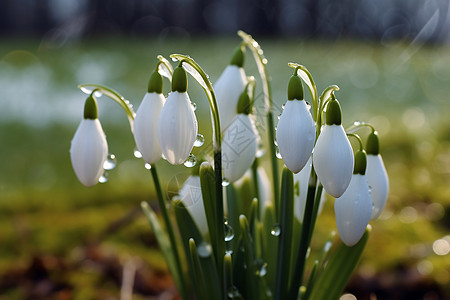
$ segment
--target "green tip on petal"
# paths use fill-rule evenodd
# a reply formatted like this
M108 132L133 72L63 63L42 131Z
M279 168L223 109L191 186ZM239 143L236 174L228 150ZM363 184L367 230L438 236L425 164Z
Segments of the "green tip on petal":
M241 94L238 100L237 111L238 114L244 114L249 115L251 111L252 106L252 102L248 94L247 89L245 89Z
M378 155L379 153L379 142L378 135L376 131L370 133L367 140L366 148L367 150L367 154L372 155Z
M92 93L86 100L85 102L84 111L84 119L91 119L93 120L98 119L98 110L97 101L95 97L94 97Z
M359 150L355 153L355 157L354 170L353 174L358 174L365 175L367 163L366 152L363 150Z
M148 86L148 93L155 93L162 94L163 88L163 81L162 77L156 69L152 74L149 81Z
M172 91L176 91L182 93L186 92L187 90L187 75L185 70L179 65L174 70L172 78Z
M243 67L245 55L244 54L244 49L240 44L235 50L232 57L231 62L230 60L230 65L235 65L240 68L242 68Z
M300 78L297 74L297 70L295 70L295 72L291 77L288 84L288 90L287 92L288 96L288 100L303 100L304 98L304 94L303 89L302 82Z
M326 124L329 125L341 125L342 123L342 115L341 108L339 102L335 99L333 99L328 102L326 112Z

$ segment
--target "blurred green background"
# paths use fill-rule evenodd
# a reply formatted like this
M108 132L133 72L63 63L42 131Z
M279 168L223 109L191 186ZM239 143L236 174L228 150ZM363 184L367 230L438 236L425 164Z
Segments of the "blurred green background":
M119 165L109 173L108 182L88 189L79 183L71 168L69 154L70 142L81 118L86 95L76 88L79 83L96 83L111 87L126 97L137 108L145 92L149 76L157 62L156 55L161 54L167 57L172 53L189 54L200 64L214 82L228 63L233 50L240 41L237 36L225 38L156 38L152 39L106 38L67 43L59 47L36 40L1 39L0 47L0 299L41 299L42 291L50 290L46 299L119 299L122 268L130 261L136 263L143 286L135 288L135 300L173 289L161 254L139 207L141 201L154 201L154 192L150 174L144 167L143 161L133 156L135 146L126 117L119 106L103 97L99 99L100 118L108 140L110 152L116 155ZM336 94L342 105L344 125L351 125L353 121L366 121L374 125L380 134L381 150L390 179L391 189L385 210L379 220L372 221L373 231L362 260L348 290L356 295L360 292L375 293L379 299L408 299L395 296L395 292L420 291L421 299L450 299L450 100L450 48L446 45L425 45L404 42L380 43L349 40L305 40L294 38L257 38L264 50L272 83L276 116L285 100L287 82L292 72L286 63L297 62L306 66L313 75L320 92L329 85L336 84L342 89ZM205 152L211 139L207 101L198 85L191 79L189 90L192 101L197 104L200 132L206 136L206 144L193 153ZM170 166L167 162L161 160L158 164L166 190L176 191L177 179L189 174L188 168ZM336 230L332 205L330 200L318 220L318 235L314 243L320 245L331 230ZM245 66L247 74L255 76L260 84L252 57L248 54ZM262 98L261 91L257 89L256 114L261 117ZM265 140L265 125L263 121L259 127ZM41 285L33 285L38 279Z

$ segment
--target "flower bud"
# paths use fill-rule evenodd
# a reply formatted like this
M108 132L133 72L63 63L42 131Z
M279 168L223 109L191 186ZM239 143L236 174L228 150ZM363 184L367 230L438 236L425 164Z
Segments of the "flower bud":
M336 198L341 196L347 188L351 180L354 166L354 161L353 150L342 125L336 123L341 123L340 116L340 107L337 100L331 100L328 105L327 112L327 121L322 130L317 140L313 155L313 161L314 167L319 179L327 193Z
M303 168L310 157L313 149L316 135L315 126L307 104L303 99L303 91L300 78L295 73L291 78L288 89L288 100L280 117L277 128L276 135L278 147L282 158L285 164L293 173L297 173ZM300 96L301 99L295 98Z
M348 246L350 247L356 244L362 236L370 220L372 213L372 202L369 191L369 187L365 175L355 174L351 176L351 181L347 189L343 194L343 195L335 200L335 211L337 228L342 241Z
M72 140L70 150L71 162L76 175L81 183L86 186L92 186L96 184L104 171L103 166L108 154L108 147L105 135L101 125L97 117L98 113L96 100L93 95L90 95L85 103L84 118L80 123Z
M206 217L201 189L200 177L197 175L191 175L185 182L179 192L179 196L181 200L189 212L202 234L205 235L208 231L208 225Z
M259 138L251 116L244 114L238 114L233 121L225 131L222 142L222 165L225 178L232 182L233 182L240 178L251 166L255 158L258 145L258 140Z
M379 148L378 137L375 131L369 135L367 145L367 149L368 153L367 158L367 171L366 171L368 183L371 190L371 196L373 203L373 213L371 218L374 219L378 218L382 211L386 202L388 196L389 188L389 182L388 175L385 168L382 157L379 153Z

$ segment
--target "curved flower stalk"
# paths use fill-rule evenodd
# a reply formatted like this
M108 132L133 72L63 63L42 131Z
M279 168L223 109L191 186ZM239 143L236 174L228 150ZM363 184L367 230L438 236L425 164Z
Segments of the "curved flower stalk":
M236 115L236 109L240 95L245 89L247 83L247 79L243 68L244 58L243 48L240 45L235 51L230 63L225 69L214 85L214 89L216 96L219 112L220 124L223 131L230 125Z
M174 71L172 83L172 91L169 95L163 108L162 108L158 122L158 138L162 153L167 161L174 165L182 164L188 157L193 147L195 141L197 137L198 127L197 120L191 102L187 93L187 76L185 70L179 66Z
M276 133L278 147L282 158L285 164L293 173L297 173L301 171L310 157L314 146L316 134L315 130L315 126L307 104L303 96L303 89L301 80L297 74L296 69L289 82L288 91L288 100L282 113L279 120Z
M355 155L355 168L349 186L342 196L336 198L335 203L336 222L339 234L343 243L350 247L356 244L362 237L371 218L372 212L372 200L370 196L369 188L365 174L367 162L365 152L360 150Z
M338 101L332 95L332 99L327 103L326 122L317 140L313 155L313 162L315 170L319 179L327 193L336 198L341 196L347 188L351 180L354 163L353 151L341 122L341 109Z
M158 139L158 123L159 117L165 102L165 98L162 93L162 77L156 70L152 73L147 92L145 95L136 113L134 124L134 138L138 149L142 155L142 159L151 165L157 162L161 157L162 152L161 151Z
M222 144L222 163L224 175L230 182L234 182L243 176L246 171L249 170L255 159L259 141L259 137L255 127L253 118L250 114L252 103L247 91L244 91L239 98L237 113L238 113L224 133Z
M389 181L387 173L381 156L379 153L379 145L377 132L373 131L368 137L367 144L367 178L369 186L371 190L371 196L373 203L373 208L372 219L378 218L382 211L386 202L389 190Z
M71 143L70 154L73 168L78 178L82 184L89 187L97 184L99 179L104 171L103 166L107 158L108 152L108 147L105 135L98 119L97 101L92 93L87 99L85 103L84 113L84 117L76 131Z

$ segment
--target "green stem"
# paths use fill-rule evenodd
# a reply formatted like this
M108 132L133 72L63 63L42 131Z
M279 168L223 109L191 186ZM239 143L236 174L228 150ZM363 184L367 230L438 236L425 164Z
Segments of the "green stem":
M176 241L174 232L172 224L170 220L169 215L167 210L166 201L160 185L158 174L155 165L151 165L151 171L159 204L163 217L164 222L168 233L171 246L173 250L177 272L180 276L181 283L181 287L180 295L187 295L187 287L184 276L178 249L179 249Z
M288 63L288 66L293 68L296 69L297 75L303 79L303 80L306 84L307 85L311 95L313 110L313 112L312 116L314 121L318 121L319 109L319 103L317 89L315 83L311 74L307 69L307 68L300 64L296 63Z
M266 110L268 142L270 155L271 159L273 191L274 193L274 202L276 219L279 220L279 210L280 206L279 195L279 183L278 160L276 156L276 151L274 142L275 138L275 133L272 109L273 106L270 82L266 66L267 64L267 59L263 56L263 52L257 41L252 38L252 36L242 31L238 31L238 34L242 39L245 44L251 51L254 57L262 83L264 95L264 101Z
M258 220L261 220L262 218L261 212L262 200L260 197L259 190L258 173L258 169L259 161L256 157L251 167L253 180L254 188L255 192L255 196L258 200L257 215Z
M157 65L157 69L159 74L167 78L171 81L173 73L173 69L172 66L168 60L161 55L158 55L157 57L159 61ZM164 74L164 71L162 71L163 67L161 66L164 66L168 74Z
M376 131L374 127L370 124L365 122L359 122L357 121L352 124L352 125L345 129L346 132L349 133L353 133L360 129L364 127L369 127L372 131L372 133Z

